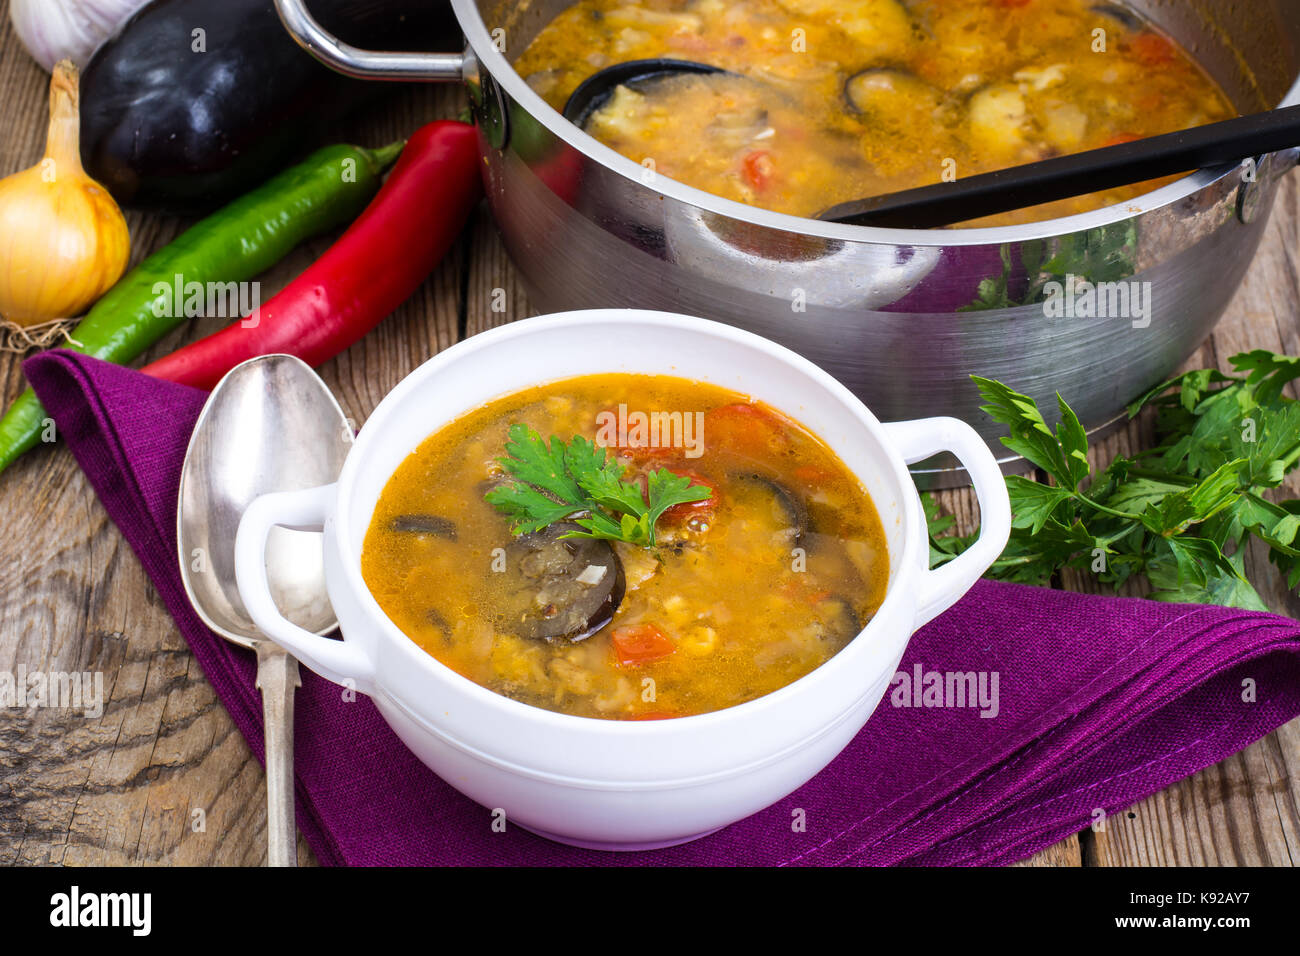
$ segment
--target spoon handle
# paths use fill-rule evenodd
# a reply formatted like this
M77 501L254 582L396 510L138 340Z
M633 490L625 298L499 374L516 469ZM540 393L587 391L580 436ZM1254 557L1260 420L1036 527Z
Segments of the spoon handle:
M294 807L294 692L301 684L298 660L270 641L261 641L257 646L258 662L257 685L262 691L268 807L268 866L292 867L297 865L297 842Z

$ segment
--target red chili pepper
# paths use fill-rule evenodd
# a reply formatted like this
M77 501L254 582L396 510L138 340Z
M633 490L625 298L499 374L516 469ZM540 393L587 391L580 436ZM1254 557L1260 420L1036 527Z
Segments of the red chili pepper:
M351 346L412 295L450 248L482 194L476 133L473 126L453 121L437 121L413 133L386 183L356 221L319 260L249 317L146 366L143 371L152 376L210 390L226 372L247 359L270 353L289 353L316 367Z

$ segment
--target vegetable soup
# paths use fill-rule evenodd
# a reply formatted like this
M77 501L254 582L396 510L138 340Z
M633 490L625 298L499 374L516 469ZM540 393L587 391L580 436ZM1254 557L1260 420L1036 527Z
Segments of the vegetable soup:
M430 654L472 681L522 702L574 715L616 719L650 719L700 714L752 700L802 677L841 650L870 620L884 597L890 569L881 520L861 483L823 442L780 412L723 388L666 376L607 374L566 380L508 395L467 414L430 436L400 465L380 497L362 549L362 576L394 624Z
M699 61L738 75L685 75L619 87L585 124L596 138L655 172L736 201L808 217L837 203L1196 126L1237 115L1222 92L1183 50L1125 6L1080 0L579 0L540 32L514 67L548 103L561 110L574 89L595 71L618 62L659 57ZM1022 222L1081 212L1129 199L1159 184L1148 182L980 220L980 225Z

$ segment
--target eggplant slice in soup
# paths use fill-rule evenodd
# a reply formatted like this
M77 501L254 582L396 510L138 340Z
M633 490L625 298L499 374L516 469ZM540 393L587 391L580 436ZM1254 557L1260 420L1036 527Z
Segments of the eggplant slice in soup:
M818 606L817 622L820 628L820 636L827 641L840 642L849 640L862 630L863 624L852 603L842 596L835 595L822 600Z
M394 517L390 522L389 527L392 532L419 535L431 535L455 542L457 538L456 525L450 519L430 514L406 514Z
M611 621L625 595L625 577L620 561L608 541L563 537L567 532L583 530L577 525L566 521L516 538L506 548L506 570L493 576L504 579L492 582L500 602L498 613L503 629L524 638L554 642L578 642L592 635Z
M433 627L440 631L444 642L449 642L453 634L453 629L446 619L436 608L429 608L426 612L425 617L427 622Z
M730 477L733 483L731 493L734 498L746 499L759 509L759 514L779 530L779 534L792 545L798 545L809 528L808 510L801 496L773 478L755 472L751 473L733 473Z
M926 121L934 115L944 103L944 96L941 91L903 69L873 68L856 73L849 77L844 86L844 97L851 111L867 117L873 122L891 129L900 129Z

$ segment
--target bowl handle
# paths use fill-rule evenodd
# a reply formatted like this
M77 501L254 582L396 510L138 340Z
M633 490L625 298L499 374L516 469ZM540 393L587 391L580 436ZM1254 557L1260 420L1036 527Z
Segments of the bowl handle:
M306 531L322 531L337 494L335 483L305 490L266 494L255 499L242 516L235 540L235 576L240 596L252 620L264 634L321 676L364 693L370 693L374 669L371 661L356 643L319 636L291 622L280 613L271 595L266 564L266 546L272 528L277 526Z
M922 626L956 603L1000 555L1007 544L1011 527L1011 511L1005 482L996 459L984 441L972 427L953 417L937 417L928 419L884 424L885 429L908 464L921 461L943 451L952 452L972 478L980 511L980 533L973 545L960 555L938 568L923 573L918 595L916 627ZM921 534L925 533L924 513L920 512Z

